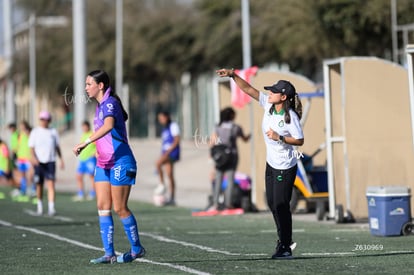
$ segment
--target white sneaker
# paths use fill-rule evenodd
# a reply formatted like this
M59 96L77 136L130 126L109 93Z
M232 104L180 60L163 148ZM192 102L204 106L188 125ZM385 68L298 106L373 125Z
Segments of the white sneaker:
M16 197L20 195L21 195L21 193L19 189L13 189L10 193L10 194L12 197Z
M79 194L76 195L72 197L72 201L77 202L83 201L84 200L84 196L82 195L77 195Z
M156 195L164 195L166 191L166 189L165 185L161 184L157 184L159 185L155 188L154 193Z
M54 216L56 213L55 209L52 209L48 211L48 216Z

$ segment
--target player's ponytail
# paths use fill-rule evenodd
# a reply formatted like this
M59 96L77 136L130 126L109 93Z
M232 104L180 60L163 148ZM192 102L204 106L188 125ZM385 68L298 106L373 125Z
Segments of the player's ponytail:
M283 108L285 112L285 121L288 125L290 123L291 119L289 111L289 109L292 109L298 116L300 120L302 116L302 104L300 99L297 93L295 91L295 95L292 97L287 99L283 104Z
M124 108L122 102L120 98L116 93L111 87L110 96L111 96L115 98L119 103L121 107L123 115L124 121L127 121L128 119L128 114Z

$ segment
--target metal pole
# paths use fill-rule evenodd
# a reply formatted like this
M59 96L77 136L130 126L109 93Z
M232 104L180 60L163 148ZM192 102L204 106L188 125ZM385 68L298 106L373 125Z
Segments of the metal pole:
M12 22L11 15L11 1L9 0L3 0L3 30L4 46L5 68L6 72L9 74L12 63L12 53L13 49L12 44L12 28L11 26Z
M397 24L397 18L396 9L397 3L396 5L396 0L391 0L391 23L392 29L391 27L392 33L392 47L393 61L397 63L398 63L398 51Z
M115 58L116 58L115 64L116 68L116 72L115 79L116 85L115 89L122 101L125 109L129 114L128 101L128 96L127 94L129 91L123 89L128 87L124 87L123 82L123 0L116 0L116 54ZM130 120L126 121L127 132L129 135L129 124Z
M117 93L119 93L122 99L123 76L123 61L122 63L123 55L123 0L116 0L116 89Z
M324 62L323 66L324 82L324 92L325 114L326 129L325 131L326 139L327 161L328 190L329 192L329 218L335 217L335 198L333 170L333 157L332 134L332 123L331 118L332 120L331 99L330 83L329 70L329 63Z
M84 90L85 86L86 68L86 51L85 16L85 1L81 0L73 0L73 37L74 59L74 101L74 126L77 140L79 140L81 136L81 124L84 119L85 121L85 114L86 96Z
M251 49L250 28L250 21L249 0L241 0L242 18L242 37L243 59L243 68L246 69L250 68L252 65ZM253 133L254 131L254 107L252 101L249 105L250 129L251 138L250 141L250 147L251 153L250 157L251 161L251 175L254 180L256 176L255 153L255 141ZM254 184L252 192L253 194L252 199L253 203L257 203L257 197L261 195L261 191L256 189Z
M249 0L241 0L242 10L242 33L243 61L243 68L246 69L250 67L251 67L252 62L251 57L251 51L250 30L250 23Z
M191 81L191 73L189 72L184 72L181 77L181 87L183 92L182 103L182 131L183 129L182 136L183 138L187 139L192 137L192 117L191 113L192 107L192 102L191 85L190 87Z
M3 33L5 43L4 44L5 65L6 75L6 101L4 106L6 123L13 122L16 120L16 110L14 102L15 94L14 88L14 84L12 80L11 73L11 69L13 62L13 50L12 27L12 20L11 15L12 5L11 0L3 0L3 24L4 28Z
M408 80L409 88L410 102L411 122L412 140L413 148L414 150L414 64L413 60L414 50L414 46L410 46L409 44L406 48L406 56L408 72Z
M37 118L36 111L37 96L36 85L36 18L35 14L31 14L29 18L29 75L30 97L30 109L29 113L31 126L36 123L36 116Z

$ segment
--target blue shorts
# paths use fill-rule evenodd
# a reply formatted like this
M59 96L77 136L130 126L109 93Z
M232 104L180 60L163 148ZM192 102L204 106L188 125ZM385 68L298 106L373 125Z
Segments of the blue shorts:
M134 185L137 171L136 164L134 163L116 163L113 167L109 169L105 169L100 167L96 167L95 172L95 179L94 177L95 182L110 182L110 184L115 186L130 185Z
M7 179L11 179L12 177L12 176L11 172L6 172L2 170L0 170L0 177L5 177Z
M79 174L83 174L94 175L95 171L96 163L96 157L93 156L85 160L79 161L79 164L77 169L77 173Z
M18 165L17 167L19 171L23 172L27 172L30 168L30 162L28 161L20 161L22 160L18 161Z

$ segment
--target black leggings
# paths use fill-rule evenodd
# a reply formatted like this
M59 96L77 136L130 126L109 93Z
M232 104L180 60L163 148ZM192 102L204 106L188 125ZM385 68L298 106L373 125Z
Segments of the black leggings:
M297 165L291 168L284 170L273 169L269 164L266 164L265 180L266 184L266 192L267 202L273 216L277 229L279 239L282 245L289 246L292 241L292 215L290 209L290 203L292 192L297 170Z

